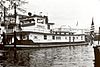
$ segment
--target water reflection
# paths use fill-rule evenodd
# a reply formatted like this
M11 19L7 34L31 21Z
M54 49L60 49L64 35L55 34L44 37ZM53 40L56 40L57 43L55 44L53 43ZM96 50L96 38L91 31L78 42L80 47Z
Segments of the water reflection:
M94 67L93 63L94 57L93 49L92 46L66 46L68 47L63 47L49 48L45 48L31 49L30 52L30 67Z

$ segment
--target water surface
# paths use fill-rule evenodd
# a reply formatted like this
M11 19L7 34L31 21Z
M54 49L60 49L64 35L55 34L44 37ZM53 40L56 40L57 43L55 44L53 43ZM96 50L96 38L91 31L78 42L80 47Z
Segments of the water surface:
M93 63L94 57L93 47L92 46L88 46L84 45L82 46L71 46L61 47L49 48L45 48L31 49L30 52L30 56L29 54L30 59L29 63L30 61L30 67L94 67L94 61Z

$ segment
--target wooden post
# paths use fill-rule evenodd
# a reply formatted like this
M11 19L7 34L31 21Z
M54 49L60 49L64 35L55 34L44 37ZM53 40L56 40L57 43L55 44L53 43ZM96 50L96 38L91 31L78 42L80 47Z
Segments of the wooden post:
M16 64L16 52L17 54L16 49L16 40L17 40L16 36L16 32L14 30L14 64Z
M16 32L14 30L14 65L16 62L16 52L17 54L16 49L16 40L17 40L16 36ZM16 3L14 3L14 12L15 24L16 22L16 18L17 14L16 9Z
M92 48L94 48L94 53L95 57L94 55L95 59L94 67L100 67L100 53L99 48L100 47L96 46Z
M73 42L74 44L75 37L73 35Z
M98 38L98 44L99 46L99 42L100 38L99 39L100 35L100 28L99 26Z
M5 50L4 48L5 46L4 45L6 45L5 34L5 32L3 32L3 38L2 43L3 41L3 46L2 49ZM5 51L3 54L3 67L5 67L6 66L5 61Z
M71 33L69 31L69 43L71 43Z
M5 33L3 31L3 48L4 50L4 45L6 45L5 37Z
M14 48L16 48L16 39L17 41L16 35L16 31L14 31Z

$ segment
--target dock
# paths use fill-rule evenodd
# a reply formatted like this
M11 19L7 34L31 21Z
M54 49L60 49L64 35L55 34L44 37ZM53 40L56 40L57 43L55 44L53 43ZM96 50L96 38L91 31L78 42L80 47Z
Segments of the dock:
M95 58L94 63L94 67L100 67L100 46L96 46L92 47L94 48L94 54Z

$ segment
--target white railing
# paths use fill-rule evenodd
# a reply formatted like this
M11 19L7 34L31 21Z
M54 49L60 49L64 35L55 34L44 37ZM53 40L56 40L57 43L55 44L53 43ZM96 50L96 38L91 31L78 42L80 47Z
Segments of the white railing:
M50 30L37 28L32 28L34 29L23 29L23 31L27 31L38 32L49 33L50 33Z
M50 33L50 30L42 29L34 28L33 31L36 32L41 32L46 33Z
M83 29L71 28L72 29L68 28L56 28L52 30L55 31L60 31L73 32L79 32L80 31L82 33L89 32L89 30L87 29Z

